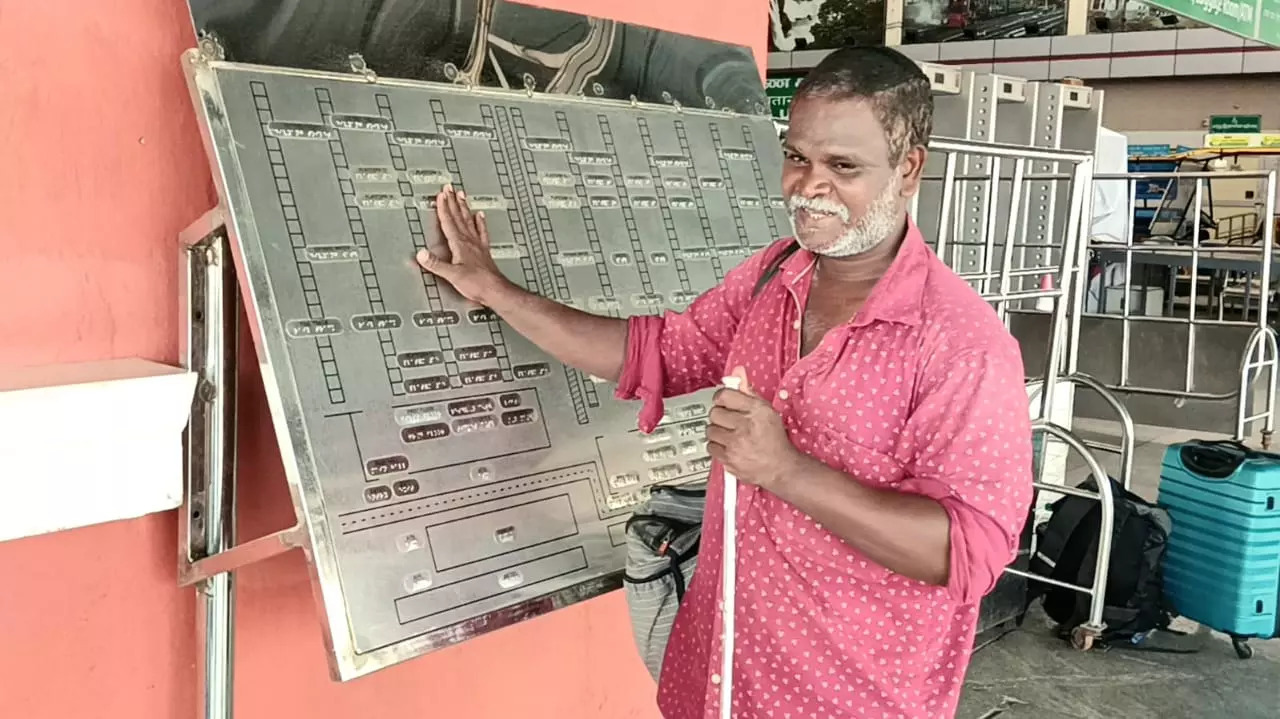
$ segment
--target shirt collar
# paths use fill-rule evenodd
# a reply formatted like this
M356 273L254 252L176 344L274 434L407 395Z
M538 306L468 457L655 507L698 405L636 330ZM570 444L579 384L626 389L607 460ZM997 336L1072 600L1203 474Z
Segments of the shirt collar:
M924 287L929 272L931 252L915 222L908 215L906 234L895 258L873 289L862 308L855 316L853 324L860 327L876 320L916 326L922 321ZM802 247L784 262L780 269L780 275L787 286L798 290L797 284L803 280L807 286L817 262L817 257Z

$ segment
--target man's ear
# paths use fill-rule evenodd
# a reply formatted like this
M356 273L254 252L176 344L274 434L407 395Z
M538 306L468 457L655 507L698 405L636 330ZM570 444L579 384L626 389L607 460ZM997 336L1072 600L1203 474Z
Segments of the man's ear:
M902 177L900 193L901 198L909 198L915 195L919 190L921 179L927 156L927 149L923 146L917 146L908 150L903 160L899 165L898 170Z

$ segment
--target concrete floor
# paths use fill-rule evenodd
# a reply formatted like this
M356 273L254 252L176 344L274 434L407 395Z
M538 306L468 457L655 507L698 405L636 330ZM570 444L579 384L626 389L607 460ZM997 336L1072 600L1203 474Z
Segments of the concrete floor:
M1202 719L1207 717L1238 719L1275 719L1280 716L1280 640L1252 642L1254 657L1247 661L1238 660L1227 638L1181 618L1172 628L1193 633L1176 639L1178 647L1197 646L1201 651L1193 654L1171 654L1122 650L1078 652L1053 635L1051 622L1034 608L1023 627L980 649L973 659L957 719L1012 719L1019 716L1040 719ZM1151 500L1155 498L1162 455L1167 444L1208 435L1139 426L1137 433L1132 487L1136 493ZM1116 423L1086 421L1076 422L1079 437L1116 443ZM1082 461L1073 456L1068 465L1069 483L1076 484L1086 477ZM1117 459L1101 454L1097 456L1115 476Z

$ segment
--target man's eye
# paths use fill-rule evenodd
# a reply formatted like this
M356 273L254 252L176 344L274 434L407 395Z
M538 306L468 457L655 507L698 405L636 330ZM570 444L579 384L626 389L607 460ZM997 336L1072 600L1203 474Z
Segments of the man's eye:
M797 154L793 153L788 153L785 155L785 159L790 162L797 163L802 163L804 160L804 158Z
M851 173L856 171L857 167L851 164L845 163L837 163L832 166L837 172L844 173Z

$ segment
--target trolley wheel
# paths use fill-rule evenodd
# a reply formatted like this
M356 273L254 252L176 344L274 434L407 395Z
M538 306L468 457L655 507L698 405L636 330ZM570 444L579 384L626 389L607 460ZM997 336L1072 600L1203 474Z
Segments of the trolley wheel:
M1232 643L1234 651L1241 660L1247 660L1253 657L1253 649L1246 638L1232 637Z
M1078 626L1072 630L1070 639L1072 647L1083 652L1087 652L1091 650L1093 646L1095 638L1094 634L1083 627Z

